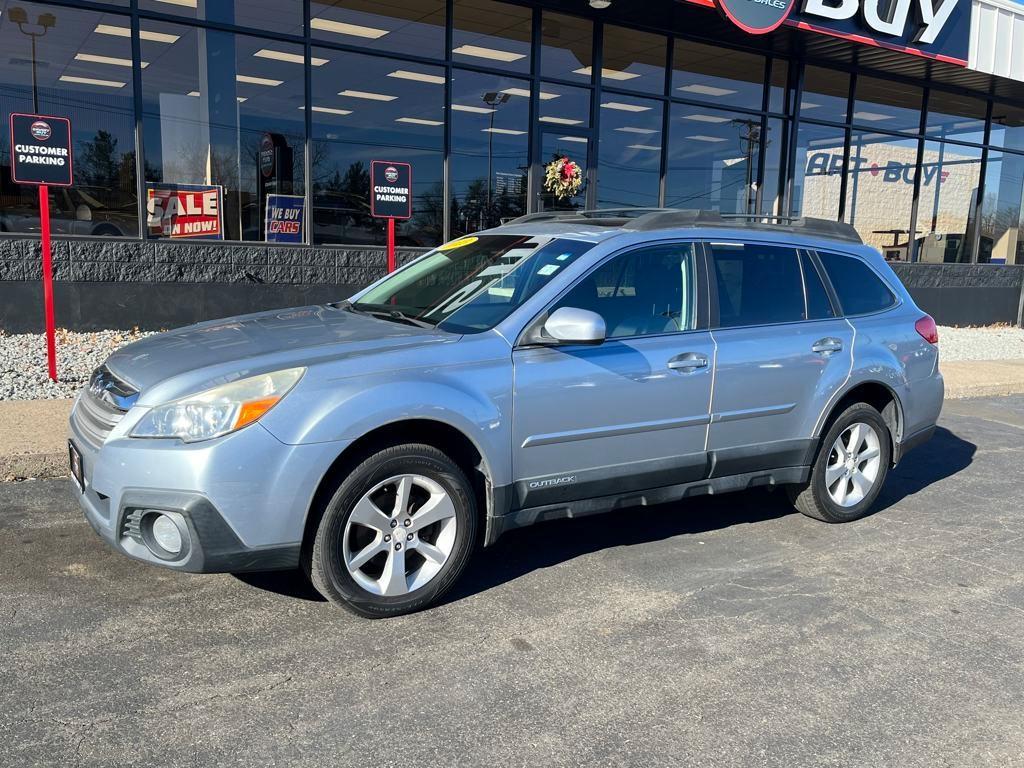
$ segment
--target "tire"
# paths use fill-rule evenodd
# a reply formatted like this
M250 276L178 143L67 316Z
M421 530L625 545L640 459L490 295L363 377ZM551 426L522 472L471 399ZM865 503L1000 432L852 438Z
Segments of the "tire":
M314 538L309 558L304 564L315 589L331 602L366 618L385 618L424 609L439 600L459 578L469 560L477 539L478 511L473 487L461 468L441 451L425 444L405 444L384 449L362 462L341 482L326 508ZM408 501L403 505L399 500L402 493Z
M790 487L790 498L797 510L810 517L830 523L850 522L862 517L871 509L885 482L891 463L891 438L889 430L878 411L864 403L856 403L839 414L823 437L807 485ZM855 443L853 456L848 450ZM842 443L837 443L842 435Z

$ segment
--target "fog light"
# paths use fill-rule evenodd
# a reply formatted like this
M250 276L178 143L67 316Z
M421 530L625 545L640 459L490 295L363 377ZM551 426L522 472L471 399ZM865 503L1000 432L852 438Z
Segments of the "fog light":
M169 554L176 555L181 552L183 543L180 531L174 521L166 515L158 514L152 523L151 531L154 542Z

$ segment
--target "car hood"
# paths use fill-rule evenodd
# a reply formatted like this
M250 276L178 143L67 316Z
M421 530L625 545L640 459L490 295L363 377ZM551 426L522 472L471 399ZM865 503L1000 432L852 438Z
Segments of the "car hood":
M108 358L105 365L116 376L143 393L140 404L151 399L146 393L157 385L177 380L172 389L187 392L172 392L160 385L160 398L199 391L205 386L289 367L305 366L326 360L377 353L406 346L451 341L459 337L429 328L420 328L349 311L336 306L322 305L266 312L202 323L149 337L119 349Z

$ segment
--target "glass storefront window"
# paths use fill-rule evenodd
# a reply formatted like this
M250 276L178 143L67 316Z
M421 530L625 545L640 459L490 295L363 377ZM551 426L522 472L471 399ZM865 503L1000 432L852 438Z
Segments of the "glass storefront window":
M788 61L781 59L774 59L771 63L771 73L769 99L769 111L788 114L787 107L791 110L791 106L787 103L786 99L788 84L789 70Z
M142 71L144 138L147 184L221 186L223 197L220 209L225 240L262 240L265 203L267 194L303 195L304 185L303 51L300 46L219 31L180 25L153 24L153 31L175 41L142 39L142 59L150 63ZM156 224L146 233L152 237L165 236Z
M386 238L385 220L370 218L370 163L377 160L412 163L414 211L411 220L397 222L397 242L406 246L431 246L439 244L443 237L444 69L397 61L392 58L314 49L312 56L329 60L312 71L312 180L313 194L312 239L315 244L385 244ZM469 106L487 108L481 103Z
M603 61L600 79L603 86L650 93L663 94L665 86L665 70L667 55L667 39L663 36L606 24L604 31Z
M985 177L985 192L980 220L981 232L978 261L983 263L1024 264L1024 224L1022 200L1024 193L1024 156L994 151L988 153Z
M605 93L601 106L598 180L598 207L657 206L659 201L660 171L662 144L662 104L656 101Z
M898 82L860 75L856 81L855 105L852 123L895 132L919 133L920 128L923 93L921 88Z
M677 38L674 49L672 97L711 102L720 105L738 106L761 111L762 105L766 59L762 56L716 46L706 45Z
M139 9L220 23L249 27L299 35L303 34L302 0L139 0Z
M322 40L393 52L414 52L423 56L444 57L446 9L444 0L388 0L387 4L372 0L312 0L310 25L312 37Z
M511 72L526 73L530 72L530 63L532 28L532 11L528 8L490 0L453 0L453 58L455 62L486 66Z
M6 117L12 112L33 113L32 52L30 33L36 33L36 94L39 113L69 118L72 124L75 186L68 188L50 188L51 229L55 235L139 236L131 55L129 17L34 3L18 3L27 18L20 25L8 6L0 20L0 108L3 118L0 145L0 232L35 233L41 231L36 188L13 184L11 180L9 134Z
M589 83L592 76L593 25L590 20L574 16L544 11L542 15L542 26L541 75L547 77Z
M546 82L541 84L539 103L539 120L543 128L556 128L560 126L571 126L575 128L587 128L590 124L591 98L592 91L587 88L581 88Z
M1015 150L1024 151L1024 107L997 102L993 104L990 145Z
M667 207L708 209L728 213L746 213L755 211L756 188L761 121L758 117L681 104L672 104L666 199Z
M777 215L784 215L783 207L784 197L782 186L783 177L782 170L786 156L785 152L790 126L782 120L770 118L767 122L767 133L764 137L765 147L764 177L761 189L761 202L759 212Z
M843 162L845 131L840 128L801 122L797 134L795 176L793 183L793 215L837 220L839 216L841 181Z
M523 215L526 211L529 129L529 82L458 70L454 70L452 85L452 152L450 158L451 201L450 212L452 237L500 225L502 220Z
M910 225L918 143L917 139L901 138L866 132L853 131L851 139L846 196L845 221L853 225L866 243L880 250L888 261L908 261L911 240Z
M951 139L979 144L983 142L987 108L986 101L933 89L929 95L926 134L929 139Z
M921 170L922 178L918 216L918 229L922 235L918 241L918 260L925 262L969 262L973 236L975 204L980 176L981 148L929 141L925 145Z
M850 76L844 72L813 66L806 66L804 72L804 82L800 108L801 119L810 119L843 123L847 120Z

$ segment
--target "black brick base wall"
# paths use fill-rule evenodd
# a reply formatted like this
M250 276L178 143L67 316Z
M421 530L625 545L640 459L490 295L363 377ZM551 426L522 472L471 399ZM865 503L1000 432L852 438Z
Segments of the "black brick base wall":
M147 282L305 284L332 284L365 285L383 275L386 269L386 248L365 246L339 248L335 247L276 246L259 243L210 244L129 240L104 240L81 238L53 240L52 251L55 280L82 282ZM0 237L0 281L35 280L42 279L39 239ZM422 253L424 249L399 248L397 255L400 265Z

